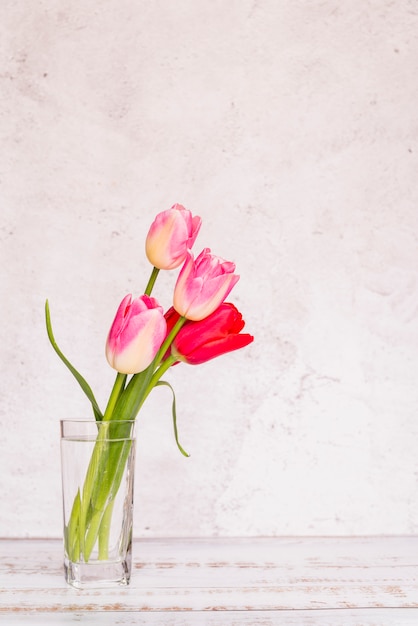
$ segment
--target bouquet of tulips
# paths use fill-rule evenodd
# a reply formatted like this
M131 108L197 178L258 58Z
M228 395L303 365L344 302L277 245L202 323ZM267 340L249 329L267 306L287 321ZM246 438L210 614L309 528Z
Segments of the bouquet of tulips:
M95 419L99 422L109 422L116 427L127 420L134 420L153 387L163 384L173 388L161 378L170 368L180 362L197 365L228 352L244 347L253 341L252 335L241 333L244 326L242 316L233 304L224 301L240 277L235 274L235 265L212 254L207 247L195 258L191 250L201 226L201 219L177 203L172 208L157 215L148 232L145 248L147 257L153 268L143 295L135 298L127 294L120 303L106 341L106 356L110 366L118 372L104 412L102 412L88 383L63 354L58 346L53 334L48 301L45 306L47 333L53 348L74 376L91 403ZM86 563L100 533L103 537L103 527L107 505L119 487L120 475L130 451L122 447L111 461L111 467L105 482L100 475L100 446L94 450L83 490L75 498L70 522L66 531L66 550L74 562L82 555ZM160 270L172 270L181 266L175 285L171 308L166 311L151 294ZM178 440L175 403L173 399L172 411L175 439L179 450L188 457Z

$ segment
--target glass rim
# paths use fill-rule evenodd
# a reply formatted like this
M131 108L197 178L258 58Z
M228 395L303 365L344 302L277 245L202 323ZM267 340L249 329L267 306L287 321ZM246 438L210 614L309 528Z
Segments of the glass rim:
M60 439L72 441L79 439L83 441L97 441L98 439L103 442L108 441L114 442L119 441L134 441L136 438L136 420L112 420L78 419L65 418L59 420L60 432Z

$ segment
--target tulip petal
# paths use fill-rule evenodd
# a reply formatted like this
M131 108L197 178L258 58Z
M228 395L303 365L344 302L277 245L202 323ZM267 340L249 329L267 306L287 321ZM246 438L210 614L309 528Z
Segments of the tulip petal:
M191 320L198 321L208 316L222 303L238 280L240 276L233 274L236 264L224 260L211 254L210 248L205 248L195 260L190 250L188 251L185 262L180 272L175 286L173 302L174 307L179 314Z
M192 247L200 229L201 223L201 218L197 216L192 216L191 212L179 204L175 204L169 210L159 213L156 217L149 230L146 240L145 246L146 254L150 262L156 267L160 269L173 269L179 266L185 259L188 248Z
M217 357L242 348L246 346L253 341L254 337L249 334L242 334L232 335L231 335L208 342L195 351L188 353L187 358L187 363L193 365L198 365Z
M216 337L220 339L232 334L238 334L245 325L241 314L232 303L222 303L211 315L205 318L198 323L186 323L175 341L177 349L184 354L183 346L187 351L187 346L194 345L202 345L213 341L214 333L216 331ZM166 313L167 326L169 325Z
M233 304L224 302L215 311L205 318L199 321L188 321L181 327L172 344L170 352L177 362L182 361L193 365L203 363L215 357L244 347L254 340L253 336L239 333L246 326L241 314ZM165 314L168 332L173 328L180 315L172 307Z
M155 299L145 295L133 300L131 295L124 298L119 306L106 343L106 356L110 365L119 372L125 374L135 374L147 368L154 358L166 334L166 324L162 308Z

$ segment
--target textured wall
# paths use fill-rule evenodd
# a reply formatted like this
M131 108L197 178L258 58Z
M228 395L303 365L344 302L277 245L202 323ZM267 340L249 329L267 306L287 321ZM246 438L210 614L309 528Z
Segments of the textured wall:
M257 341L248 348L197 368L177 367L168 377L177 389L181 441L192 457L180 457L173 440L168 391L157 389L141 416L136 488L136 535L413 533L418 531L417 443L418 367L418 174L418 7L415 0L232 0L104 0L2 0L0 7L0 153L1 373L0 536L60 536L61 528L58 426L59 418L91 415L87 402L47 342L43 317L44 299L49 297L57 340L105 403L114 375L104 359L103 344L118 303L126 292L141 293L150 272L142 246L153 215L179 201L204 219L196 250L205 246L236 263L241 277L233 296ZM154 295L169 307L174 273L161 278Z

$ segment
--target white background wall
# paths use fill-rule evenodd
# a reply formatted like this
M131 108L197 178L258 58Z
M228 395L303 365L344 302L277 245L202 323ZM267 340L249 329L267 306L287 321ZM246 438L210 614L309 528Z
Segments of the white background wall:
M418 218L418 6L415 0L154 0L2 0L0 6L0 251L1 273L0 536L61 536L59 418L91 416L88 403L47 342L43 316L44 300L49 297L56 336L63 350L87 378L103 404L115 377L104 359L104 340L120 299L128 292L142 293L150 270L143 248L147 230L156 213L179 201L204 219L195 251L205 246L236 263L241 278L231 298L241 310L255 341L250 347L197 368L179 366L167 377L177 388L181 442L192 455L187 461L178 453L173 440L168 390L157 389L141 416L136 486L135 536L413 533L418 531L418 315L417 240ZM154 294L168 307L176 272L162 277Z

